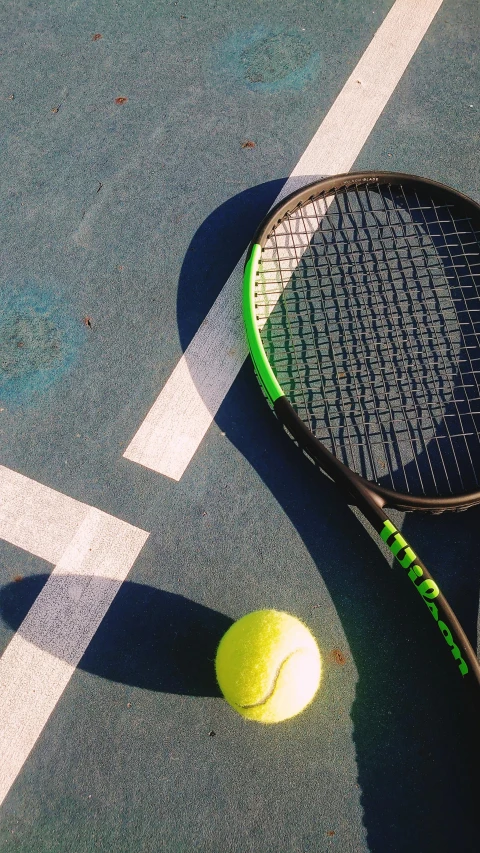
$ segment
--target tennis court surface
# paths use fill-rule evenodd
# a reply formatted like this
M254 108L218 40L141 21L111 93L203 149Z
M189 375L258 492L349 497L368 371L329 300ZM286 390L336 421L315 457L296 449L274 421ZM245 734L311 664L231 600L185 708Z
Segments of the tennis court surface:
M242 268L253 233L276 200L322 176L370 169L415 174L444 183L480 202L478 65L479 11L475 0L325 0L166 2L17 2L0 9L3 44L0 169L2 190L0 349L0 849L4 853L158 853L357 853L478 851L478 712L466 702L461 681L446 667L438 639L387 546L287 437L262 397L247 350L241 307ZM266 726L242 719L221 697L212 664L220 638L236 618L265 607L297 615L315 635L322 657L322 686L311 706L287 722ZM480 512L475 506L462 514L428 515L393 512L391 518L431 570L477 650L480 584L476 538Z

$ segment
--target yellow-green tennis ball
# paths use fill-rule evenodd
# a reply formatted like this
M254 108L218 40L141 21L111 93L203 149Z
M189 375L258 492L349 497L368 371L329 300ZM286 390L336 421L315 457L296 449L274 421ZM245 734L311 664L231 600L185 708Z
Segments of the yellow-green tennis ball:
M302 711L312 700L318 690L321 673L321 658L315 639L304 624L289 614L272 610L259 610L246 615L232 625L221 640L217 652L215 664L218 683L227 702L243 717L265 723L274 723L290 718Z

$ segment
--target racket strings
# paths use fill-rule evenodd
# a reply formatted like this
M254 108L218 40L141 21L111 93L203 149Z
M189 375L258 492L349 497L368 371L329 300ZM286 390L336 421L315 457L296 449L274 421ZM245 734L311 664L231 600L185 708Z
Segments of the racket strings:
M383 346L389 344L388 373L382 371L384 398L388 403L389 428L401 436L407 443L416 467L416 473L423 492L424 485L415 442L417 432L411 418L414 413L422 417L421 409L418 414L410 403L415 404L418 381L415 360L405 354L405 332L401 334L397 325L391 322L387 324L387 335L377 328L372 330L372 334L379 334ZM407 226L405 232L400 226L400 237L397 241L400 257L404 259L400 266L400 272L404 275L406 264L412 272L415 267L414 255L409 244L409 240L421 249L421 244L414 229ZM385 452L391 477L392 469L397 470L399 462L399 450L394 445L395 459L391 459L391 453ZM410 391L410 402L401 383L402 376L408 379L407 386ZM380 244L385 255L386 253L385 237L383 230L379 235ZM398 359L398 371L392 374L390 364L394 357ZM384 271L384 279L393 284L389 265ZM385 310L376 292L376 310ZM397 383L392 395L392 377ZM409 491L409 484L405 471L405 486ZM430 464L430 474L435 479L434 471ZM396 415L401 410L401 419ZM387 221L391 218L387 214ZM396 399L397 405L393 405Z
M454 438L465 438L463 450L470 463L471 468L475 475L475 465L467 439L469 435L475 435L478 431L474 421L468 433L468 416L472 417L479 412L472 411L470 395L466 393L467 387L463 378L458 372L453 382L448 373L449 366L444 357L442 375L447 380L451 393L450 403L454 408L455 423L460 431L455 437L449 429L445 430L450 442L452 457L455 461L463 492L465 488L458 459L453 442ZM432 205L428 210L435 219L438 233L445 237L451 237L443 243L437 244L435 248L443 259L451 261L452 267L446 262L445 266L449 269L453 267L457 269L459 265L454 264L455 258L453 254L456 250L459 254L461 268L465 268L471 277L472 270L469 260L469 253L460 249L465 249L465 245L460 239L460 234L453 215L449 224L453 229L454 240L451 239L452 231L446 234L438 214L438 208L432 201ZM438 319L430 314L429 318L436 337L437 351L441 351L442 340L439 331ZM449 319L459 322L459 305L452 304L452 310L449 314ZM468 331L473 330L476 336L476 342L478 347L478 328L476 332L469 312L466 324ZM463 349L472 368L468 347L463 335ZM422 215L425 226L431 235L432 230L423 210ZM402 187L402 194L406 201L405 194ZM477 245L477 261L478 259L478 243ZM462 231L462 238L466 234ZM461 383L457 382L461 376Z
M384 234L380 235L383 236L383 235ZM424 335L423 337L425 337Z
M369 337L376 343L374 354L375 362L376 360L375 368L378 369L379 363L378 355L380 351L379 331L378 324L374 330L370 324L370 330L372 333ZM371 309L372 305L366 307L364 299L360 302L361 308L361 316L366 318L368 320L371 315L370 311L365 311L365 307ZM353 257L356 276L358 276L359 272L358 268L358 264L355 257ZM372 352L365 351L360 350L361 354L366 356L372 358ZM385 411L393 416L393 413L391 407L386 407ZM403 356L404 348L398 346L398 352ZM336 259L337 265L341 264L341 257ZM366 328L360 330L363 336L365 335ZM354 321L357 320L357 314L354 312L353 317ZM384 380L385 369L382 369L381 373ZM379 300L378 293L375 294L377 304ZM385 395L384 399L388 402L389 400L389 396ZM343 339L348 342L348 337L346 334ZM363 425L365 425L365 419L363 419ZM382 229L382 236L385 229ZM403 361L405 365L405 355ZM357 398L362 395L357 394ZM352 361L351 354L350 356L350 361ZM358 321L356 324L358 329ZM373 367L371 363L369 367ZM397 339L398 337L398 329L397 332ZM385 391L387 390L385 386Z
M275 227L263 251L256 298L258 321L267 355L287 396L315 435L354 471L398 490L428 494L456 493L478 485L479 451L477 435L479 431L480 314L478 296L480 269L478 235L468 216L456 216L455 207L424 198L401 187L372 188L359 186L324 196L297 209Z
M421 422L421 428L407 404L401 405L406 422L397 426L395 412L392 408L392 424L394 433L407 429L415 463L415 471L423 493L425 490L416 442L435 430L437 411L443 412L445 392L444 381L449 385L448 392L453 390L445 372L448 368L444 347L435 323L427 322L432 320L431 298L415 300L415 296L421 296L417 291L411 292L407 289L408 313L415 318L422 355L427 352L428 370L423 370L423 374L420 378L417 373L407 387L414 403L420 395L419 403ZM421 450L428 466L428 472L437 494L439 488L436 471L429 448L429 443L422 441ZM444 304L440 315L440 305L434 305L436 316L442 318L442 336L445 332L447 323L452 322L452 311ZM432 362L435 358L435 354L440 354L442 371L434 370L440 380L431 386L428 382L428 374L432 369ZM450 492L452 488L448 467L445 463L444 455L436 433L434 439L437 443L438 455ZM429 244L425 249L425 241L422 240L423 265L431 269L429 262L431 253ZM402 364L404 377L409 375L405 370L405 349L400 345L398 349ZM453 457L463 492L465 487L455 452ZM413 255L408 244L405 251L415 270L420 264L413 264ZM405 485L408 492L411 487L404 467ZM433 329L433 335L425 335L425 326ZM394 375L397 380L397 386L401 385L398 372ZM394 200L389 187L389 195L393 206ZM454 450L452 441L449 435L450 449ZM420 317L415 306L421 306ZM399 337L398 328L395 327L397 342ZM421 365L422 360L419 356L418 361ZM424 406L425 400L429 406Z
M422 491L424 487L415 447L415 435L411 427L411 419L407 418L408 399L403 396L400 381L396 382L397 387L392 395L392 379L390 365L393 357L398 358L398 371L392 377L398 380L401 373L408 376L408 368L412 368L411 360L407 361L397 325L391 323L387 323L387 336L380 324L373 321L373 317L384 316L387 307L380 298L378 288L373 291L374 296L370 306L365 306L365 299L360 299L360 309L368 330L368 340L375 342L377 361L381 365L380 376L381 382L379 392L375 389L375 396L371 398L367 407L360 407L361 425L366 438L369 452L368 469L374 468L376 459L375 449L372 445L382 442L384 451L384 460L377 460L381 467L387 467L390 479L398 468L399 446L390 443L390 435L384 435L393 429L408 444ZM408 242L404 237L403 228L399 229L397 216L394 232L392 228L380 228L378 235L383 258L387 256L385 241L385 232L400 235L402 252L409 257ZM349 271L356 279L365 272L365 264L359 266L354 252L355 267ZM383 280L390 278L388 264L383 270ZM347 208L351 214L353 205L348 204L353 196L346 196ZM384 347L386 343L390 343L388 357L385 361ZM357 324L362 340L366 340L365 329L359 329ZM370 280L372 273L367 264L366 272ZM349 415L355 416L351 401ZM410 230L409 238L416 237L415 232ZM394 459L389 451L391 445L395 453ZM372 419L374 432L370 438ZM360 201L356 193L352 200ZM386 220L390 226L390 218L387 214ZM358 393L354 405L358 406ZM388 363L388 373L383 367ZM407 480L404 485L408 490L409 485ZM376 429L379 420L381 430ZM365 461L361 460L362 465L365 470ZM429 473L434 476L432 468ZM354 320L358 316L355 311ZM410 380L410 390L413 384ZM396 406L391 405L396 400ZM400 419L397 412L401 412Z
M330 316L330 330L335 329L334 336L329 336L330 352L334 355L337 378L344 379L347 375L353 378L352 393L345 398L345 385L331 383L323 389L327 392L324 399L331 404L333 391L336 407L336 422L339 439L343 448L348 443L350 460L360 456L361 467L370 469L374 464L375 452L372 442L375 443L375 436L370 435L369 424L370 420L367 416L369 406L375 405L375 398L366 385L363 377L379 360L379 353L377 347L367 347L363 350L349 346L352 337L350 327L354 326L355 332L365 339L366 326L362 327L369 319L369 313L362 311L346 311L344 306L338 305L338 299L333 302L336 310L332 311L332 302L327 306L324 298L325 317ZM335 281L335 270L343 270L344 242L341 248L335 241L333 257L327 246L325 254L329 279ZM363 262L364 257L350 252L348 269L344 272L351 277L353 271L355 280L369 271ZM352 406L351 400L361 400L365 402L358 412L360 416L360 431L353 415L357 414ZM331 219L328 211L325 216L329 232L325 239L329 242L336 231L331 225ZM321 294L321 268L318 263L314 265L315 273L315 282ZM339 236L345 241L344 221L339 223ZM315 418L314 431L317 437L321 431ZM363 288L359 288L356 299L362 298ZM349 326L345 326L343 319L344 315L349 321ZM335 292L329 292L329 298L335 298ZM374 336L367 338L376 343ZM390 471L388 455L386 461ZM350 221L350 215L347 222L347 228Z
M428 312L429 306L429 300L425 300L425 305L427 309L427 313ZM424 349L425 347L425 340L426 336L425 335L421 335L421 337L423 341ZM423 323L420 323L419 327L420 331L424 328ZM439 342L438 335L436 335L436 338L435 343L438 344ZM410 412L409 425L412 421L412 416ZM436 346L436 349L442 351L440 347ZM447 470L444 465L444 469L447 476ZM430 466L432 471L433 474L433 471L432 466ZM458 465L457 466L457 470L459 470ZM403 360L405 361L405 355ZM420 205L419 208L420 210ZM444 361L445 363L445 358Z

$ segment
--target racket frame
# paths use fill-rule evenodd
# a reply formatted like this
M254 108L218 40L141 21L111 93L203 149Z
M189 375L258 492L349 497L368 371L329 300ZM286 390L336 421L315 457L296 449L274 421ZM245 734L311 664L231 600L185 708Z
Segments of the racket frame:
M480 223L480 205L465 195L438 182L403 173L383 172L355 172L328 178L310 184L288 196L273 208L257 230L248 251L244 274L243 295L243 314L249 349L258 379L277 417L294 440L321 469L330 478L344 491L350 503L355 504L389 548L427 606L464 680L474 686L477 695L480 687L480 663L461 625L440 589L423 563L385 512L385 506L407 511L416 510L438 513L448 510L464 510L480 502L480 490L448 496L424 496L398 492L368 480L351 470L317 439L298 415L284 393L267 358L258 326L255 310L255 283L263 249L272 231L295 209L326 195L331 191L357 185L398 183L427 185L437 197L453 195Z
M289 195L273 208L257 230L247 253L244 276L243 295L243 314L249 348L259 380L269 401L274 408L277 400L285 396L268 361L256 321L254 300L255 282L262 251L273 229L294 210L323 196L333 189L340 189L355 185L401 183L406 186L416 184L426 185L439 196L453 196L470 210L472 217L478 220L480 229L480 205L465 195L438 182L403 173L366 171L339 175L315 182ZM307 432L315 443L315 459L326 472L325 463L332 469L331 477L335 480L334 471L343 468L354 477L355 483L362 482L365 487L375 495L379 506L386 506L406 511L417 510L438 513L448 510L463 510L480 503L480 490L442 496L415 495L394 490L365 479L351 471L319 442L298 418L303 427L297 440L304 446Z

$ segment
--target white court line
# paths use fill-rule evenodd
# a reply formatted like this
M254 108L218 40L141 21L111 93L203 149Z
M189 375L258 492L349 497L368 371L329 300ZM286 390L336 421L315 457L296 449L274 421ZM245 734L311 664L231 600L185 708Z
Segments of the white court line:
M214 417L235 379L247 355L240 305L240 286L243 262L240 261L124 453L124 457L176 480L180 479L199 446ZM284 186L276 201L299 187L321 176L349 171L408 65L443 0L397 0L388 14Z
M17 777L68 683L76 667L148 537L148 533L108 514L83 504L0 465L0 537L56 565L50 577L0 659L0 804Z

